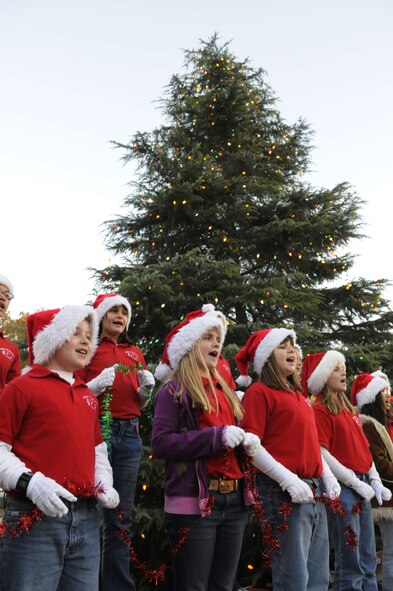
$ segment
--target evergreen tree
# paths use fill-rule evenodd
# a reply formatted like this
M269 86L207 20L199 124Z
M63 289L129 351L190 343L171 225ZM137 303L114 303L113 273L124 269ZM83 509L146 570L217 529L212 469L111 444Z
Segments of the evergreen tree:
M104 286L115 285L133 304L132 333L152 361L158 362L166 332L188 312L207 302L215 303L227 316L229 322L227 342L231 352L243 344L252 331L270 326L294 326L304 351L334 348L343 349L354 373L382 366L389 371L393 315L382 295L386 280L369 281L361 278L341 283L353 264L354 256L346 250L350 241L361 236L360 199L347 183L342 183L332 189L314 188L305 179L309 164L311 131L303 119L291 125L285 122L276 106L277 100L266 81L263 70L252 68L247 60L240 61L214 36L198 49L185 52L185 72L172 78L160 103L167 123L149 133L137 132L128 145L114 143L124 150L124 162L137 161L138 167L132 191L124 203L125 213L107 223L107 243L109 248L122 256L123 263L96 272Z
M226 314L229 323L225 354L230 361L253 331L272 326L294 326L304 352L335 348L343 349L352 373L383 368L389 374L393 368L392 312L382 295L386 280L369 281L361 278L344 281L353 264L354 257L348 250L350 241L361 236L360 199L346 182L330 189L312 187L306 179L310 161L312 131L303 119L291 125L284 121L277 107L277 99L265 80L265 72L235 58L227 44L220 45L216 35L198 49L185 52L185 72L172 78L161 101L165 124L151 132L137 132L128 145L114 142L124 153L124 163L137 162L137 167L130 194L124 201L124 214L107 222L107 245L123 262L95 272L101 288L116 289L131 301L133 310L130 333L152 363L159 363L166 334L189 311L211 302ZM162 525L162 497L163 467L160 462L151 462L149 445L150 417L142 416L142 431L145 445L136 500L134 544L151 569L170 560ZM250 525L240 567L240 578L247 584L247 564L258 565L260 552L252 537L258 535L255 523ZM141 578L138 589L151 589ZM161 589L169 588L167 581L159 584Z

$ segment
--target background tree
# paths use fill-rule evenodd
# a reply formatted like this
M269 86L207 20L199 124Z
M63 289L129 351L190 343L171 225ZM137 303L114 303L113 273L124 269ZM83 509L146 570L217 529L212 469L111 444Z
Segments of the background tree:
M27 313L21 312L17 319L13 319L6 313L2 319L2 329L5 335L18 346L20 353L22 367L28 364L29 360L27 339L26 326L26 321Z
M220 45L215 35L198 49L185 52L185 73L173 76L160 103L167 123L151 132L137 132L128 145L114 143L125 151L124 162L136 161L138 167L131 193L124 201L125 213L107 223L107 246L122 258L122 263L96 272L103 286L115 285L133 304L132 333L152 361L158 362L166 332L189 310L199 308L204 302L213 302L226 314L229 322L227 345L242 345L252 331L269 326L294 325L304 350L337 347L344 350L354 372L390 366L392 314L382 293L387 281L356 278L342 282L353 265L354 255L348 252L349 241L362 237L359 209L362 202L348 184L342 183L331 189L312 187L306 180L311 151L309 126L302 120L290 125L283 120L276 106L277 100L266 82L263 70L251 68L248 62L235 59L227 44Z
M124 163L137 163L130 194L124 201L124 213L106 223L107 245L122 262L95 272L100 288L116 289L132 302L131 334L153 364L158 363L166 333L190 311L210 301L225 313L229 322L225 353L230 361L252 332L270 326L294 326L304 352L338 347L345 353L351 373L382 368L391 374L393 345L391 333L393 314L382 294L387 281L348 277L355 257L349 250L349 242L362 237L362 224L359 211L362 201L346 182L329 189L312 187L305 177L309 169L312 133L304 119L288 125L277 108L277 99L266 82L264 71L234 57L227 44L221 44L215 35L198 49L185 52L185 71L172 77L161 101L164 124L151 132L137 132L128 144L113 142L124 151ZM162 539L152 545L149 528L159 537L162 521L157 510L157 495L162 496L162 463L151 462L149 449L150 419L145 416L141 424L145 445L136 505L136 543L149 563L157 565L157 544L164 545ZM255 526L244 549L241 576L245 578L256 547L251 540L256 535Z

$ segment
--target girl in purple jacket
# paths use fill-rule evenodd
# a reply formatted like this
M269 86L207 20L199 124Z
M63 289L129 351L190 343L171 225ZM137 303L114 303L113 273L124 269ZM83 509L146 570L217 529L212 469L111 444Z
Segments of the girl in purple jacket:
M173 552L173 591L232 591L248 514L247 506L252 503L252 496L246 488L236 449L241 443L248 454L252 456L253 448L260 443L255 436L246 433L236 425L243 413L236 395L220 377L216 369L226 330L226 318L209 303L200 310L187 314L185 320L171 331L167 337L162 361L156 371L156 378L167 381L157 395L152 434L153 456L166 459L165 505L165 522Z

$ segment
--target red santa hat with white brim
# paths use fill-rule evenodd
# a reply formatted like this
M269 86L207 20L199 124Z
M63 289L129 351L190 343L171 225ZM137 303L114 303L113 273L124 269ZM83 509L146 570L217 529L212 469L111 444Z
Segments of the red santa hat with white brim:
M272 353L286 338L291 337L295 345L297 336L293 330L284 328L270 328L258 331L250 336L246 344L235 356L235 360L241 374L236 380L237 384L242 387L247 387L251 384L252 379L248 374L248 363L251 362L257 375L260 376L263 367Z
M160 381L165 380L172 370L176 369L183 356L187 354L209 329L216 328L221 336L221 345L224 341L226 333L226 319L223 313L215 309L214 305L210 304L204 304L201 310L194 311L187 314L183 322L174 327L167 336L161 361L155 371L154 376Z
M68 305L61 309L46 310L37 312L28 316L26 320L26 325L30 360L30 364L36 363L42 365L46 365L53 357L56 352L72 337L77 326L85 319L89 321L91 329L91 338L92 348L90 353L87 357L86 364L90 362L97 346L98 338L98 321L97 316L94 310L91 306L84 306Z
M351 393L350 393L352 405L357 407L359 411L364 405L372 403L375 401L376 397L380 391L388 387L385 379L369 373L363 373L356 376L351 388Z
M93 306L97 313L99 321L100 322L107 312L112 308L116 306L123 306L127 309L128 315L127 323L126 327L128 331L131 319L132 311L131 306L127 299L122 296L118 294L100 294L96 299L93 304Z
M4 285L12 295L13 297L14 295L14 291L13 286L9 279L5 275L1 274L0 275L0 284Z
M309 354L304 360L302 370L302 380L301 380L304 391L310 391L312 394L317 395L321 393L333 370L339 365L345 366L345 357L341 352L333 350L328 350L330 351Z

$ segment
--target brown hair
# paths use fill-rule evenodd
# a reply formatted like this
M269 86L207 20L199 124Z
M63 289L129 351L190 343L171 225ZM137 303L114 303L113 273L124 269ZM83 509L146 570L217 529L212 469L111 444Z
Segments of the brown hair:
M336 392L332 390L325 384L322 391L322 398L321 402L328 408L329 412L333 415L338 415L344 408L353 414L357 413L354 407L353 407L348 398L344 392Z
M280 371L274 356L274 351L273 351L262 368L259 378L260 381L272 389L281 390L291 392L295 390L302 390L295 370L290 376L286 377ZM293 345L293 338L289 336L280 343L280 345L288 341Z

